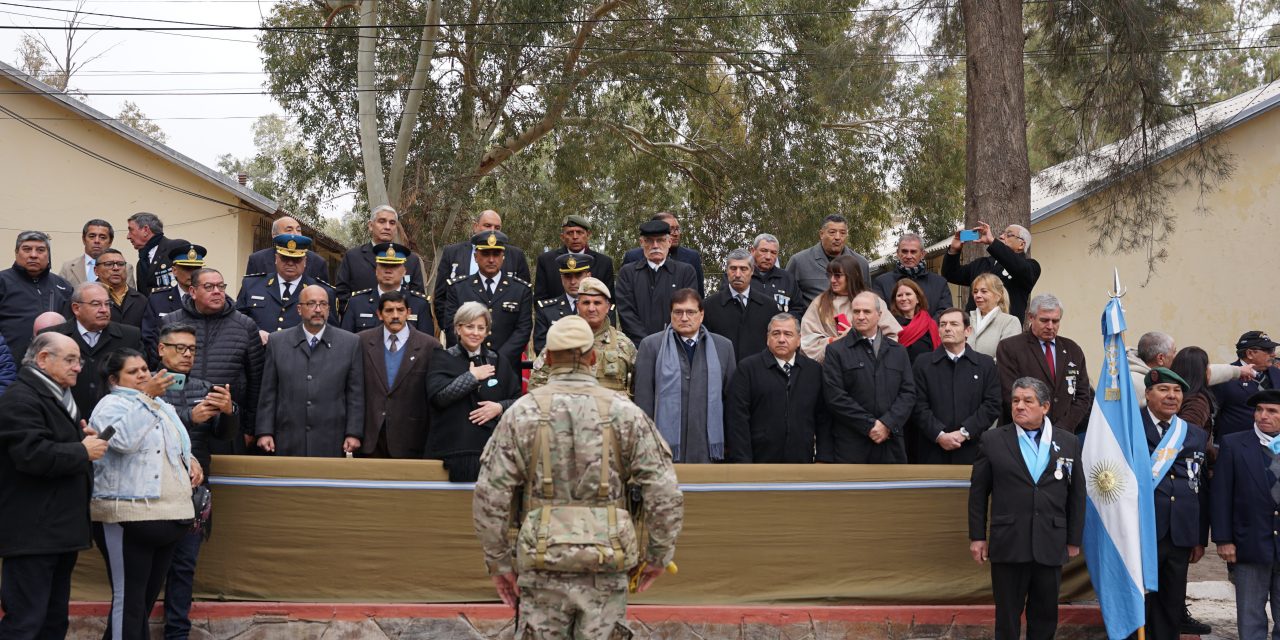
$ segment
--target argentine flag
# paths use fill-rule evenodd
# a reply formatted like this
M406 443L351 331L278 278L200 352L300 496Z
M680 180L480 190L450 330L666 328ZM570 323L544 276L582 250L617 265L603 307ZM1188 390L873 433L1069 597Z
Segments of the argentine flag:
M1145 623L1144 593L1157 590L1155 522L1150 456L1126 357L1122 334L1126 326L1120 299L1112 297L1101 318L1104 347L1103 367L1082 450L1082 464L1086 474L1087 500L1083 548L1094 589L1098 597L1108 636L1113 640L1125 639Z

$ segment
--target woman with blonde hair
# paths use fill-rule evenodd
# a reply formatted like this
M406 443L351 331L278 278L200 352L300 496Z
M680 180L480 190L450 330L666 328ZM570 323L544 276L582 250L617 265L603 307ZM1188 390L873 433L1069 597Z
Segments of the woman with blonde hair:
M973 331L968 340L969 346L976 351L995 358L998 345L1001 340L1020 334L1023 330L1022 320L1008 313L1009 306L1008 295L999 277L990 273L984 273L975 278L971 286L971 294L976 306L975 310L969 312Z
M828 288L818 295L807 308L801 323L801 350L809 357L820 363L824 360L827 345L845 336L852 328L852 300L857 294L869 290L862 278L862 272L856 260L850 256L844 255L831 260L827 267ZM882 335L896 341L902 328L889 311L884 301L877 296L880 314L879 328Z

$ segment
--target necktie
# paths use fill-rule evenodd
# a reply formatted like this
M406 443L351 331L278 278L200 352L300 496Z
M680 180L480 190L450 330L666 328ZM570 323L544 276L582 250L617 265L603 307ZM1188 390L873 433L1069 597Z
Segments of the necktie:
M494 292L494 280L491 278L486 278L485 283L486 281L486 290L488 295L492 296Z
M685 342L687 348L691 350L695 348L696 344L696 340L692 339L686 339Z
M83 337L87 345L91 348L95 348L99 337L99 333L95 332L89 332L87 331L83 333Z
M312 352L317 348L319 341L318 337L312 336L310 339L309 345Z
M184 307L188 305L190 299L190 295L184 292L181 296L181 303Z
M782 368L783 372L788 378L792 372L793 366L791 363L783 363Z
M747 299L745 295L739 294L735 294L735 297L741 306L744 308L747 306Z
M95 282L98 280L95 272L96 260L91 258L86 258L85 263L86 281L91 282Z
M393 354L397 352L399 348L398 343L398 336L395 334L391 334L390 338L390 342L389 351Z
M1049 375L1050 380L1051 382L1056 380L1056 375L1054 363L1053 350L1052 342L1044 342L1044 352Z
M685 339L683 342L684 344L686 355L690 363L692 363L694 357L696 345L696 339Z
M285 282L282 297L283 300L289 300L291 296L292 288L292 283L288 282Z
M1157 426L1158 433L1162 438L1170 424L1166 421L1160 421Z

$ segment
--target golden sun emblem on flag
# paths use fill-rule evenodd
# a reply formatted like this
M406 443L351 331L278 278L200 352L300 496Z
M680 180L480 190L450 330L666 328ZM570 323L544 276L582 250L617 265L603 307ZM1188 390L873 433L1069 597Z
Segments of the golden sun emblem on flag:
M1125 477L1118 462L1111 460L1103 460L1093 465L1088 473L1087 480L1089 492L1095 500L1104 504L1111 504L1120 498L1126 491Z

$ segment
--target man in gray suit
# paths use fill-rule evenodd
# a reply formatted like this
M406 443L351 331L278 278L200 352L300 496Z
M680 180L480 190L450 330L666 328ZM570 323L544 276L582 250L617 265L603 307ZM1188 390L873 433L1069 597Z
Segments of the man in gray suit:
M266 348L266 356L256 422L257 445L265 452L286 456L339 457L359 451L364 433L363 361L360 351L360 340L356 335L327 324L330 312L328 292L318 284L304 287L298 303L303 323L270 335Z
M703 301L693 289L685 288L673 292L670 304L670 326L643 339L638 349L635 367L635 402L653 420L672 451L674 461L681 463L706 463L723 461L725 456L724 413L725 401L737 363L732 342L728 338L709 332L703 325Z
M850 255L857 261L861 271L864 286L871 287L869 264L866 258L847 247L846 242L849 230L847 220L837 213L826 216L820 229L820 239L819 243L792 256L785 269L794 276L802 298L806 306L828 287L827 266L831 260L841 255Z

